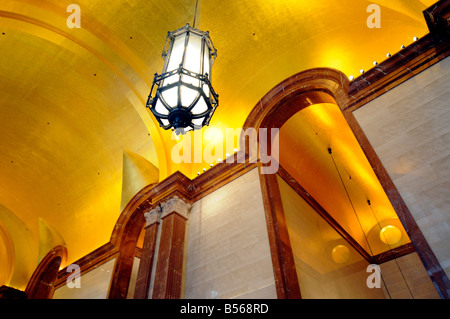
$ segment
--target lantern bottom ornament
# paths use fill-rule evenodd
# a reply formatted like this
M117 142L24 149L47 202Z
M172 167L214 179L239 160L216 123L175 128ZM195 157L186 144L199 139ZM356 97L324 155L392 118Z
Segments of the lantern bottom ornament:
M163 129L173 129L177 135L186 133L191 130L200 129L204 126L208 125L215 110L218 105L218 95L214 90L211 83L211 73L212 65L218 53L212 43L208 32L203 32L188 25L168 34L162 56L165 61L162 75L155 74L152 87L146 105L151 111Z

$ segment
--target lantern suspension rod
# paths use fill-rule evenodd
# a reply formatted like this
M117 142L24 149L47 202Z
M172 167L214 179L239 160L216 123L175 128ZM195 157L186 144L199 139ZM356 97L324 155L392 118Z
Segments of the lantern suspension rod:
M193 22L193 26L195 29L196 20L197 16L197 12L199 0L196 0L195 9Z
M359 224L365 240L372 256L373 256L373 253L370 245L368 240L361 223L358 216L355 208L352 201L344 182L341 175L334 158L332 153L332 149L330 148L328 148L328 153L329 153L332 160L335 168L339 176L341 182L346 193L348 199L350 203L356 218Z
M373 254L372 250L365 233L361 223L356 212L356 210L351 199L341 175L334 158L332 153L332 149L328 147L328 153L329 153L332 160L335 168L338 174L345 191L353 210L357 220L360 226L363 233L364 237L372 256L373 256ZM381 274L381 279L383 282L383 284L388 295L390 299L392 299L391 295L387 286L384 280L383 274L382 276Z

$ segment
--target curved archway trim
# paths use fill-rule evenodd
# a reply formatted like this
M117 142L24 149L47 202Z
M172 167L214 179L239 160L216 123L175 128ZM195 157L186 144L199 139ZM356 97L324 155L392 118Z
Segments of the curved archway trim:
M39 264L28 283L25 292L28 299L50 299L53 294L56 282L58 278L58 271L61 264L64 263L67 257L67 250L65 246L59 245L48 252Z
M255 106L248 117L244 125L244 129L253 128L257 130L261 128L280 128L292 115L309 106L318 103L333 103L339 106L345 119L372 167L374 172L406 230L416 251L427 269L431 279L438 288L441 294L445 297L448 279L394 184L352 113L352 109L346 108L351 102L348 93L350 82L342 72L332 69L318 68L301 72L283 81L266 94ZM292 251L290 246L286 223L276 178L274 174L260 174L261 184L266 212L267 225L278 297L283 298L297 298L301 296L297 287L298 283ZM240 143L246 151L248 142L243 139L246 137L242 134Z

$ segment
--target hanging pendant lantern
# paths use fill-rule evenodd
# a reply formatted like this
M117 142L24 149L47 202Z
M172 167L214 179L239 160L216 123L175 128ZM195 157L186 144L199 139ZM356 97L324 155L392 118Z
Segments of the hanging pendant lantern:
M161 76L156 73L147 103L148 106L163 129L173 129L177 135L186 133L191 130L200 129L204 126L208 125L215 110L218 105L218 96L211 85L211 71L212 65L218 53L212 43L208 32L201 31L188 25L168 34L162 57L165 61Z

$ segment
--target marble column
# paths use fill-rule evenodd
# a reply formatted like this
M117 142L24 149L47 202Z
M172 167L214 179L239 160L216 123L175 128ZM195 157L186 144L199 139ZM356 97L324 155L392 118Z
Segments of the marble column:
M161 234L158 253L154 285L152 299L177 299L181 298L184 252L186 223L188 219L188 215L191 205L176 196L161 204L162 208L161 222L162 220Z
M144 214L146 221L144 239L139 267L134 295L134 299L148 299L150 284L152 269L155 257L155 251L159 226L161 219L161 214L162 212L160 207L157 207Z

